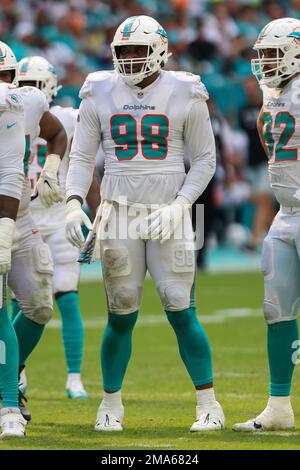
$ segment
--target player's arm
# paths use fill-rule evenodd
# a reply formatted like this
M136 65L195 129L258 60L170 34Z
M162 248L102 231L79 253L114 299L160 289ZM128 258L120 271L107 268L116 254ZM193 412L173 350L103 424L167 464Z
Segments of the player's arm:
M11 263L11 255L12 239L15 227L15 222L21 197L24 178L23 165L23 161L25 150L25 143L24 120L23 114L8 111L1 113L1 137L5 143L0 150L0 274L9 271Z
M75 129L70 155L70 161L66 184L67 205L66 212L66 238L75 246L80 247L84 240L81 228L81 225L86 225L90 230L91 226L90 221L81 208L91 186L95 167L96 156L100 143L100 124L96 109L92 99L89 97L83 99L80 106L78 118Z
M49 207L55 203L63 201L63 196L60 191L57 175L60 162L64 155L67 147L67 134L61 122L52 114L48 111L45 111L40 121L40 137L47 141L47 145L48 155L39 179L36 185L35 192L39 194L40 199L44 206Z
M261 144L267 156L268 156L268 149L264 136L263 128L264 124L263 115L263 108L261 108L261 110L258 116L257 121L257 128Z
M214 174L216 167L216 157L215 142L207 105L204 100L197 100L192 103L190 110L185 123L184 140L188 147L191 166L183 185L178 194L179 196L183 196L192 205L204 191Z
M95 219L98 207L99 207L101 201L100 194L100 179L97 173L96 169L94 169L93 177L91 186L86 197L86 201L93 220Z

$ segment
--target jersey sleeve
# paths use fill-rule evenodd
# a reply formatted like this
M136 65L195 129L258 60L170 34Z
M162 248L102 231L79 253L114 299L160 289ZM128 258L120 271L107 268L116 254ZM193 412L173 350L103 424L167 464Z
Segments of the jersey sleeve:
M99 119L92 96L86 96L82 101L80 106L70 153L70 159L69 168L66 185L66 192L67 198L74 195L78 195L84 200L91 184L95 165L96 155L101 141L100 134L101 131Z
M0 112L6 111L10 110L11 112L22 113L24 112L24 106L21 94L20 94L18 89L12 86L2 83L0 85Z
M0 112L0 137L1 141L0 152L0 194L12 197L19 200L21 199L23 180L24 182L23 161L25 150L25 141L24 116L20 108L17 113L15 108Z
M184 139L188 147L191 166L184 183L178 194L184 196L192 205L204 191L215 172L216 164L216 157L215 142L208 109L206 102L202 99L195 99L191 105L185 124Z

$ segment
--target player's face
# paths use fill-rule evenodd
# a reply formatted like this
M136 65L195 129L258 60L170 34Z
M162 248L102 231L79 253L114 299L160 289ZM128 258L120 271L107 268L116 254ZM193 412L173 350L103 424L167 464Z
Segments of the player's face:
M0 80L6 83L12 83L12 82L14 78L14 72L11 70L3 70L5 71L0 71Z
M269 48L267 49L263 49L262 54L262 58L265 59L274 59L274 62L271 62L267 64L264 64L262 70L266 77L270 77L274 75L276 73L273 69L277 67L277 49ZM279 57L283 57L283 52L279 49ZM270 71L272 72L267 72Z
M19 83L19 87L29 86L36 87L37 87L37 82L35 81L20 81Z
M120 46L119 53L119 58L122 59L137 59L141 58L141 59L146 57L148 52L148 46L144 45L123 45L125 46ZM134 64L131 70L131 64L126 64L125 67L125 71L126 73L130 73L132 69L132 73L137 73L141 71L143 65L144 64L140 63L138 64Z

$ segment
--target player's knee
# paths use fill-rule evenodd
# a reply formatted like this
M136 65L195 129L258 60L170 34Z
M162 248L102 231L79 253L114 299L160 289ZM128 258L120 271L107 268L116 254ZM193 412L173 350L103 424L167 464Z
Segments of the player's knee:
M50 305L44 305L42 306L36 306L36 307L26 311L27 310L23 311L24 316L30 320L38 324L42 325L46 325L50 320L52 316L53 310L52 306Z
M263 307L264 317L267 323L270 324L276 323L282 321L282 314L278 305L275 304L268 301L265 301Z
M138 292L137 288L133 287L124 286L119 288L114 294L113 303L113 312L131 312L137 310L139 302L138 299Z
M187 309L190 304L190 291L187 286L183 285L174 284L174 285L170 284L166 286L161 286L158 288L162 304L165 310L171 310L169 311L175 310L175 311Z

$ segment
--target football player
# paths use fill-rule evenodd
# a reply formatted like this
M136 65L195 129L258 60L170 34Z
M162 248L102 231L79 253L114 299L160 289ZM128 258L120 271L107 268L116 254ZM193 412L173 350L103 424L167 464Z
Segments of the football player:
M300 228L300 116L299 112L300 70L300 20L291 18L282 18L270 22L262 30L254 46L259 58L252 60L252 69L260 84L263 94L263 104L257 123L259 135L269 161L268 165L270 185L280 205L280 209L276 216L263 244L262 261L262 270L264 274L264 313L267 324L268 354L270 377L270 395L266 408L255 418L243 423L234 424L234 431L258 431L294 428L294 415L290 399L292 377L297 360L299 342L297 316L300 305Z
M49 155L36 186L36 190L44 204L48 206L63 199L57 179L57 171L67 145L67 138L65 130L59 120L49 112L49 106L44 93L34 87L27 86L19 90L24 103L26 146L24 156L24 168L25 178L23 184L23 191L18 213L13 241L11 270L8 277L8 284L15 294L20 306L21 310L15 318L13 323L19 342L20 372L24 366L25 362L38 343L44 330L46 323L50 320L53 308L52 295L52 286L53 264L50 250L47 244L43 242L42 238L29 212L31 192L28 176L32 144L39 135L47 141ZM0 43L0 47L3 58L0 63L0 80L9 83L14 82L17 66L17 61L11 49L5 43ZM29 421L31 417L29 412L25 405L26 400L20 392L20 408L24 417Z
M66 240L64 226L65 201L59 202L46 210L38 197L31 202L30 208L32 216L44 240L50 248L54 264L53 287L53 292L62 317L62 335L68 372L66 388L68 397L75 399L88 398L87 394L82 383L80 375L83 350L83 324L81 316L78 292L79 272L79 265L77 261L80 251ZM31 85L38 88L44 93L49 106L60 88L54 68L44 57L36 56L23 58L18 65L17 82L19 87ZM78 111L72 108L64 108L60 106L51 106L50 112L58 118L65 128L68 139L67 148L59 169L59 180L61 192L64 193L66 176L68 168L70 147L74 132ZM31 188L35 187L47 157L47 142L40 137L33 142L32 159L29 170L29 178L31 182ZM99 205L99 184L90 196L97 199L95 205ZM16 310L16 302L13 309Z
M81 246L83 239L80 226L87 222L81 207L92 178L96 154L101 141L105 155L105 173L101 187L102 206L99 213L102 267L108 305L108 320L102 343L101 358L104 389L104 398L99 407L95 427L96 431L121 431L124 412L121 396L121 388L131 353L132 332L138 316L146 271L148 269L155 283L168 319L176 334L181 356L196 389L197 402L196 419L190 431L206 431L223 429L225 422L223 411L214 394L211 352L208 340L196 314L194 302L194 283L195 267L191 220L188 209L204 190L215 172L215 144L206 102L208 94L199 77L190 73L162 71L169 57L167 33L155 19L145 16L130 17L118 27L112 43L112 52L115 71L93 73L88 76L80 92L81 103L71 151L67 185L66 236L74 245ZM185 143L190 147L191 169L186 177L184 170L183 153ZM140 225L138 237L130 228ZM177 233L181 224L184 234ZM111 234L114 224L116 228L115 234ZM110 234L105 236L106 228Z
M0 440L12 437L24 437L26 421L19 410L18 373L19 366L18 341L13 327L8 316L6 304L6 276L11 267L11 252L16 218L21 196L24 176L23 169L23 159L25 148L24 113L22 99L17 89L1 82L0 87L0 133L1 137L0 162L0 393L2 401L2 407L0 411L0 426L2 430Z

